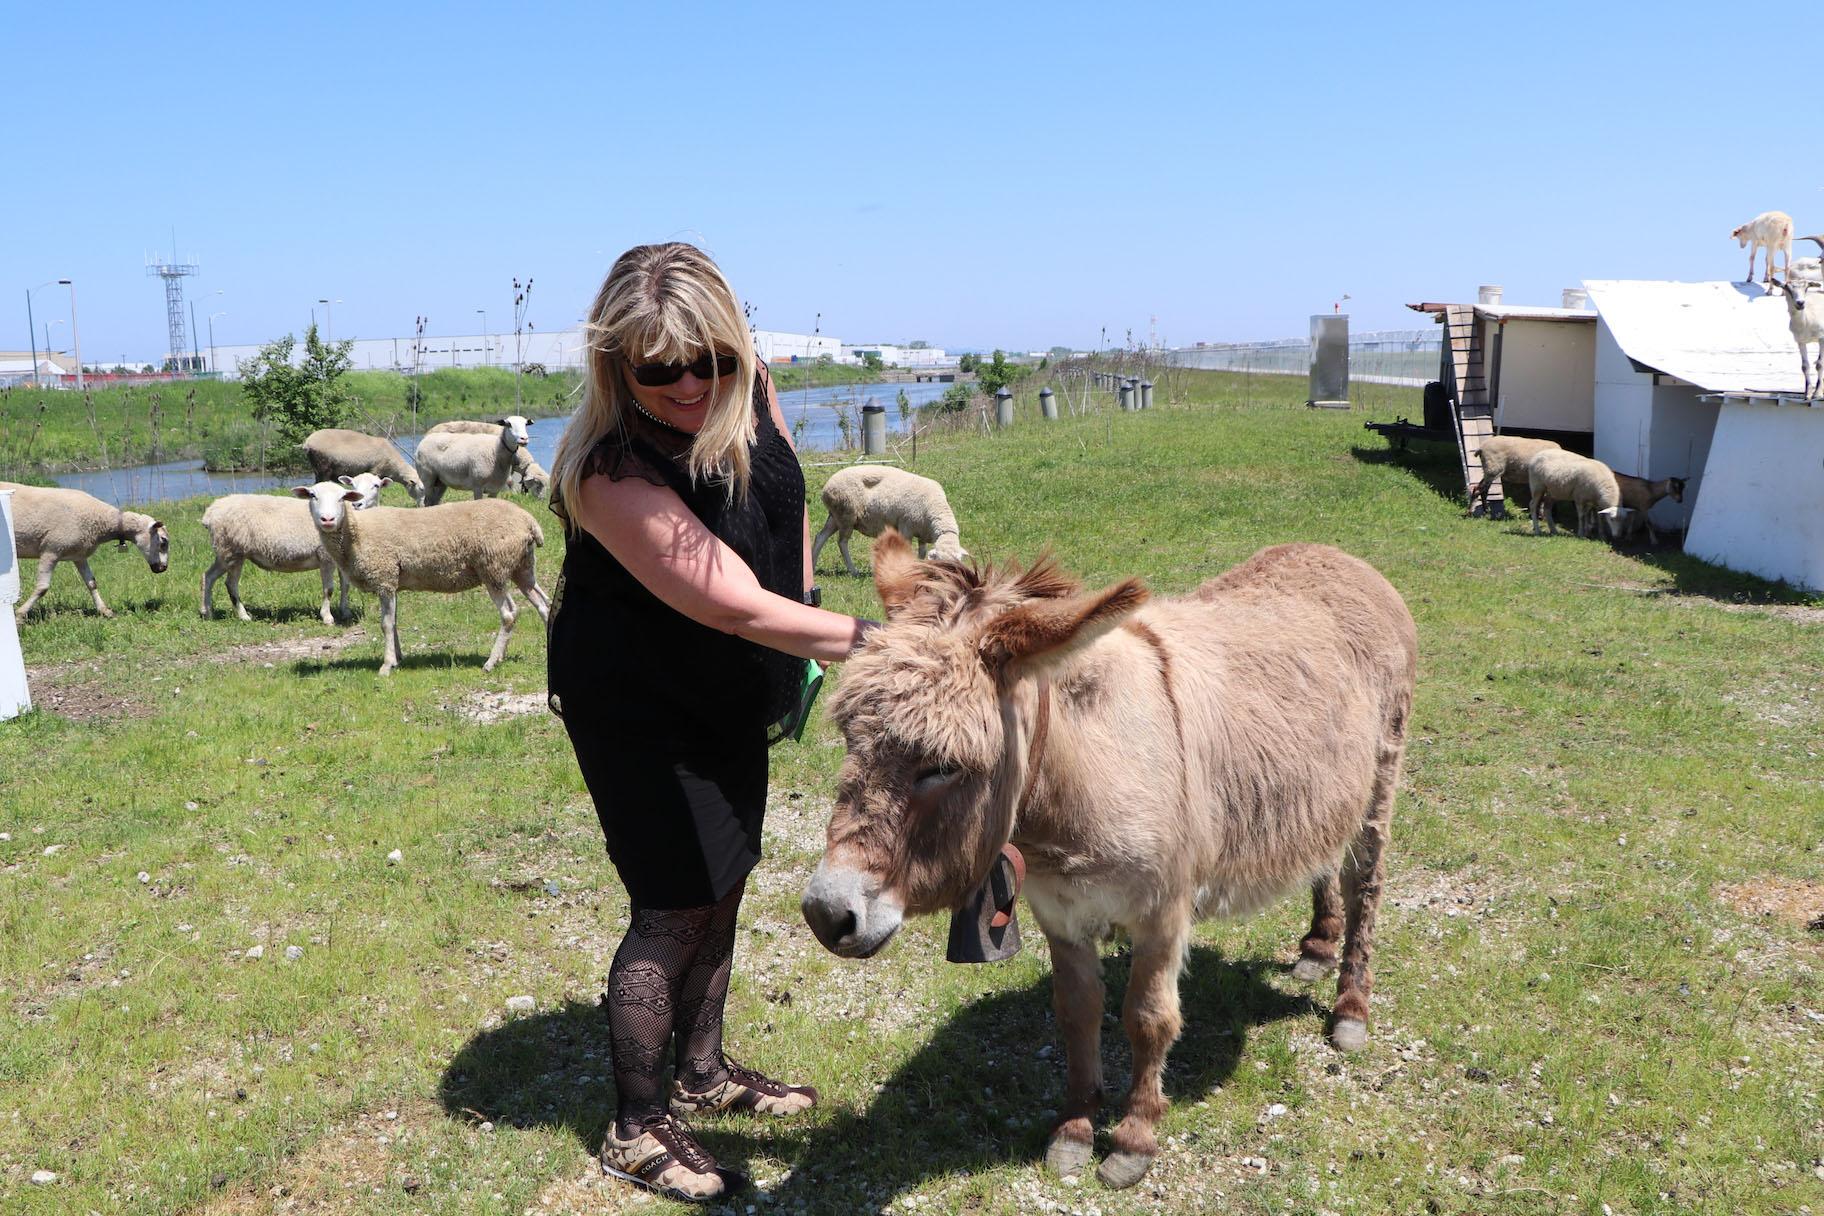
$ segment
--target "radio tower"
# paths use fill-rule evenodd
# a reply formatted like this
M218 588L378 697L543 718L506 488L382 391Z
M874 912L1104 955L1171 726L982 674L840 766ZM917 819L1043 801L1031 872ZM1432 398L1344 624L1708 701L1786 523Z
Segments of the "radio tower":
M167 309L168 332L170 347L166 366L172 370L199 370L192 367L192 358L186 351L182 278L199 274L199 267L194 263L164 263L161 258L147 262L146 269L148 275L156 275L164 280Z

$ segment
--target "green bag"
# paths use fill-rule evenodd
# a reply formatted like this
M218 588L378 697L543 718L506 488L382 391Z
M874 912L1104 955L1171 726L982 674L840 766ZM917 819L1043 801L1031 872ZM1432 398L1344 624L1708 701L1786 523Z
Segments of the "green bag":
M820 691L825 669L814 660L805 660L798 698L795 707L769 729L769 746L788 738L795 742L800 741L810 718L812 708Z

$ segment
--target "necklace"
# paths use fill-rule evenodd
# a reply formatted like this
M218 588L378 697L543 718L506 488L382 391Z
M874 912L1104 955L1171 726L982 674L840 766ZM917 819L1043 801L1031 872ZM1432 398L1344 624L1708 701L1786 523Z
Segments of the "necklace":
M689 433L659 418L647 410L636 401L632 405L638 413L649 421L660 427L678 434L689 435Z

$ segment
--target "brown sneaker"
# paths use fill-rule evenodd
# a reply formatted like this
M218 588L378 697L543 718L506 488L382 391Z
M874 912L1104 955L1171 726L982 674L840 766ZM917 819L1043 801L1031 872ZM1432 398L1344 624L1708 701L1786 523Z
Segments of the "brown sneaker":
M668 1114L651 1121L629 1140L619 1139L612 1121L605 1135L599 1157L603 1172L674 1200L697 1203L718 1200L730 1188L716 1163L682 1124Z
M674 1081L671 1099L672 1109L691 1113L755 1113L771 1115L792 1115L814 1107L818 1101L818 1093L813 1086L789 1086L725 1059L728 1075L726 1080L701 1092L688 1090L681 1081Z

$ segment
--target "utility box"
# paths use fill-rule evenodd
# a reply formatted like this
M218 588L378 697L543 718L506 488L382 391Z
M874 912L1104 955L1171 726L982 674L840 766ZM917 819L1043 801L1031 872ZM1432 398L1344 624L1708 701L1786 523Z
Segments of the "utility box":
M1307 405L1316 408L1350 408L1349 393L1349 351L1348 316L1339 314L1311 316L1309 399Z
M11 490L0 489L0 720L12 718L31 708L20 643L13 611L21 592L21 573L14 537Z

